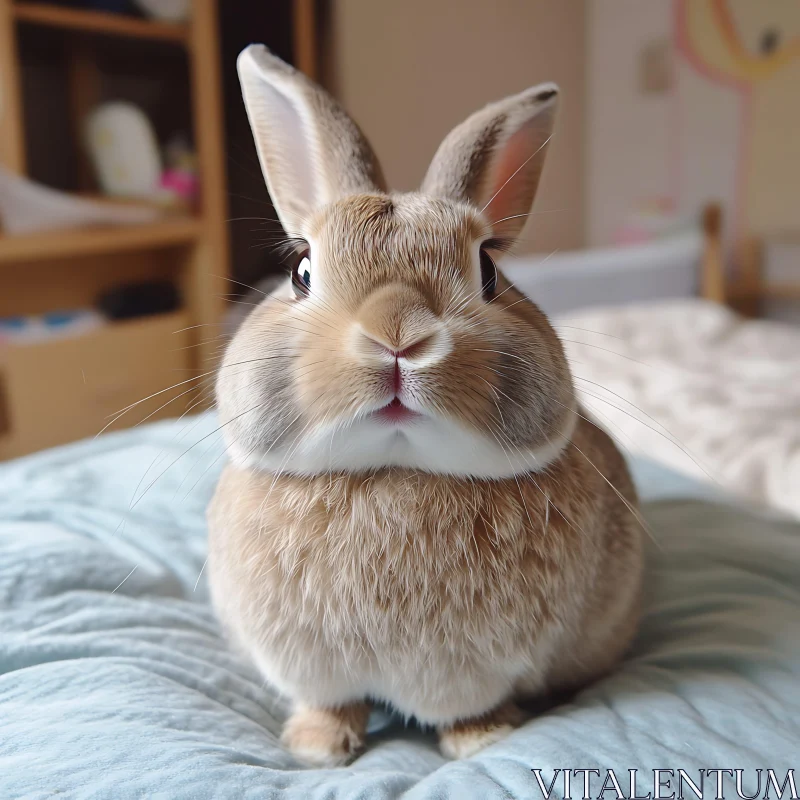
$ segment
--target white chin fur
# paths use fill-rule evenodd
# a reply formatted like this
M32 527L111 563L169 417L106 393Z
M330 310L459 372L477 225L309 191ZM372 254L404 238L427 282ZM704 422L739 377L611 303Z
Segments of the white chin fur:
M448 420L426 417L398 426L367 418L346 427L325 426L304 434L302 441L264 452L247 452L235 441L229 443L229 455L238 466L299 475L316 475L334 471L356 472L391 467L414 469L430 473L482 479L500 479L523 473L540 471L557 458L571 438L577 418L575 414L568 414L559 434L543 447L523 451L505 450L488 438L468 430Z

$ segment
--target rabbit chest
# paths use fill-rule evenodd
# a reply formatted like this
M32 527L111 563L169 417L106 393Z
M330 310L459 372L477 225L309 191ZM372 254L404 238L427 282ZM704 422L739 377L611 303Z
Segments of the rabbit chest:
M228 629L273 683L291 695L297 690L345 702L360 693L387 699L402 707L394 695L425 694L427 682L432 695L440 696L442 683L452 682L455 674L485 706L485 691L504 694L523 675L545 668L549 649L572 615L562 599L579 570L581 536L559 528L557 515L524 486L513 494L503 483L459 482L391 471L364 479L351 476L313 479L278 478L268 495L269 479L228 468L210 511L211 543L210 571L215 602ZM223 490L228 480L236 483L236 490ZM408 713L421 714L417 703Z

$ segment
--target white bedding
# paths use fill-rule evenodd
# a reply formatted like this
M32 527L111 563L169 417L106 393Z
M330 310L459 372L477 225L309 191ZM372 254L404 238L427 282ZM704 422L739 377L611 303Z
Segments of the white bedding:
M629 452L645 454L697 476L712 479L740 495L800 515L800 328L762 321L743 320L725 308L695 299L633 305L619 308L586 310L558 320L558 330L565 344L585 407Z

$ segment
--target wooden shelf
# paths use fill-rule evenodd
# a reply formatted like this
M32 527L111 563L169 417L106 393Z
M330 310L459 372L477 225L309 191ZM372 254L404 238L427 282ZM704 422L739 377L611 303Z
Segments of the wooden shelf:
M110 413L170 386L179 374L187 377L217 362L217 339L202 332L222 321L228 269L227 215L218 14L219 0L190 0L190 18L178 23L77 8L79 4L57 0L0 0L0 164L24 176L30 172L25 143L45 141L25 135L25 102L37 103L37 95L23 92L19 40L52 29L63 41L47 71L64 70L66 124L53 124L48 134L54 144L72 131L74 144L79 143L86 114L104 99L106 47L126 45L125 60L151 60L157 49L170 48L184 63L165 62L159 76L165 83L164 99L176 90L187 98L198 173L202 179L202 203L196 216L166 214L138 226L103 226L19 235L0 232L0 315L37 315L54 309L91 308L103 293L121 285L168 280L179 292L184 306L178 314L112 326L73 339L0 349L0 390L6 411L0 413L0 459L94 434L104 426ZM184 410L182 400L158 410L168 398L166 393L134 407L144 415L126 414L117 425L131 425L155 411L155 417ZM59 385L58 413L54 413L52 385ZM91 182L78 179L76 188L83 191ZM77 178L89 171L80 163Z
M13 13L16 19L23 22L101 34L146 39L188 43L190 30L188 24L155 21L109 12L75 9L47 4L30 2L17 2L12 5Z
M105 253L116 253L150 249L192 243L200 237L201 226L198 220L193 218L183 218L142 225L63 230L20 236L0 236L0 265L11 264L48 258L56 259Z
M0 428L0 459L15 457L34 449L48 447L85 436L93 436L105 428L121 409L137 403L110 428L115 429L142 421L179 415L188 405L179 395L191 387L188 383L170 390L171 384L191 378L185 355L192 342L191 331L192 318L185 310L111 323L75 336L7 346L0 350L0 386L4 393L9 424L7 429ZM57 405L50 387L58 386Z

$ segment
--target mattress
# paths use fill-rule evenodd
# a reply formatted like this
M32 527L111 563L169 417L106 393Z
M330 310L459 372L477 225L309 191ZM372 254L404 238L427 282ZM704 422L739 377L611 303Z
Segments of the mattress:
M0 466L0 798L170 798L531 798L553 782L552 797L563 796L565 770L598 770L571 774L573 797L581 796L584 775L596 797L610 769L628 797L630 770L637 770L637 791L643 796L672 772L674 792L682 771L712 797L719 767L726 797L735 797L736 768L745 793L763 792L771 769L780 786L797 763L800 732L800 525L790 520L749 510L729 501L720 491L637 457L632 463L655 541L649 544L644 619L634 646L618 671L580 693L570 703L542 712L508 738L465 761L449 762L439 754L434 737L383 712L374 714L369 748L348 767L332 770L304 770L277 742L288 707L251 666L226 649L209 604L203 568L206 556L204 511L225 456L212 414L186 422L166 422L65 447Z

